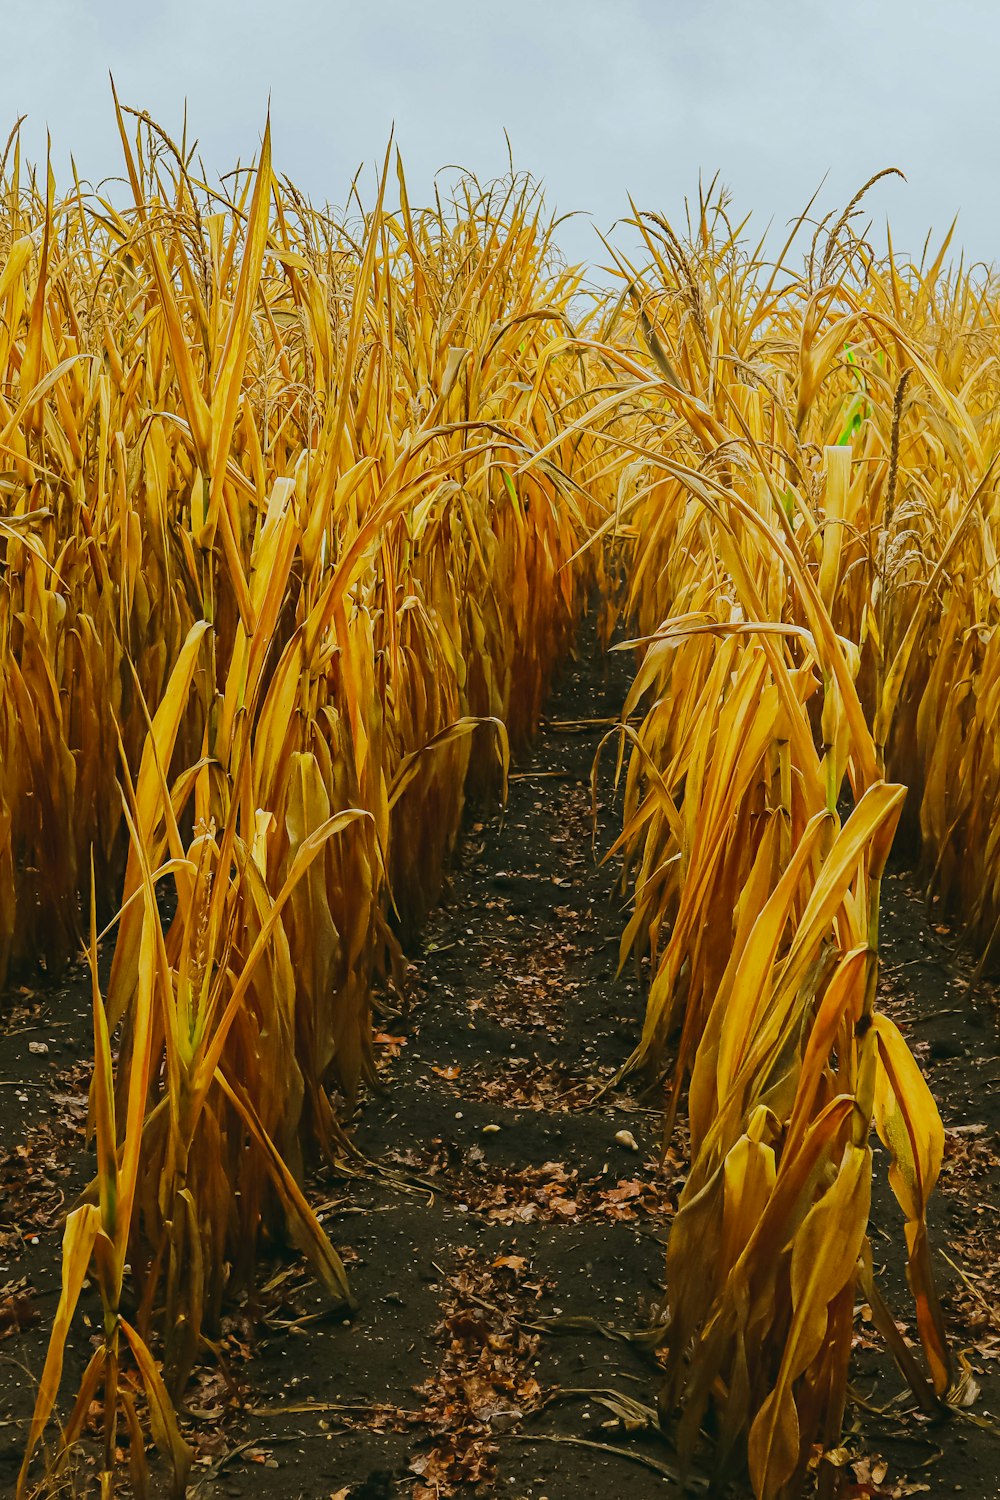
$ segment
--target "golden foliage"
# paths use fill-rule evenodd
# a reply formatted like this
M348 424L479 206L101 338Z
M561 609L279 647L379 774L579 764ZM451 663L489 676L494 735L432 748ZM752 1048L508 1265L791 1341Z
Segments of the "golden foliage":
M689 1454L712 1411L716 1472L745 1457L761 1500L798 1494L814 1444L832 1448L841 1430L857 1286L863 1285L884 1334L925 1408L966 1397L957 1385L933 1283L925 1214L944 1146L939 1113L899 1030L877 1010L879 884L909 784L921 798L920 821L935 886L963 910L978 941L994 939L997 799L986 742L992 694L977 669L993 648L997 607L993 468L997 447L994 302L966 274L943 275L945 247L929 267L878 264L844 217L798 273L745 246L718 198L702 198L685 242L655 214L637 217L646 259L642 270L622 260L627 295L603 330L603 354L620 375L596 416L632 455L613 515L601 530L631 544L627 610L640 625L639 666L619 734L626 803L620 842L635 899L621 949L653 960L645 1029L631 1064L656 1074L672 1054L671 1119L687 1082L692 1165L669 1241L662 1335L667 1354L662 1409ZM904 1213L909 1274L926 1369L905 1346L874 1284L867 1237L873 1126L891 1153L890 1183Z
M63 1292L21 1480L56 1399L66 1334L85 1274L95 1277L105 1306L104 1336L64 1433L64 1453L102 1382L106 1398L105 1469L111 1473L119 1411L136 1432L134 1402L117 1374L126 1343L146 1394L152 1434L169 1459L180 1491L189 1459L170 1408L216 1319L227 1284L249 1276L261 1234L286 1233L312 1261L335 1302L350 1300L343 1269L300 1188L307 1154L352 1152L345 1127L362 1082L373 1075L371 991L397 967L398 940L433 903L460 820L467 783L503 791L509 748L535 729L552 667L569 646L591 569L570 561L592 524L601 442L560 437L560 409L586 389L586 359L540 357L568 329L577 280L557 264L536 192L518 178L485 191L463 181L450 204L414 211L398 169L399 212L387 210L388 156L373 206L350 228L312 207L272 170L268 130L256 165L213 186L195 180L185 146L118 111L133 208L77 188L64 199L22 177L16 146L2 190L8 242L0 278L0 437L6 462L0 638L0 976L38 952L54 967L78 946L81 899L117 915L107 996L97 991L97 918L89 942L94 976L96 1183L67 1221ZM519 466L544 446L545 463L528 475ZM133 1316L122 1317L127 1264ZM148 1349L162 1339L163 1374Z

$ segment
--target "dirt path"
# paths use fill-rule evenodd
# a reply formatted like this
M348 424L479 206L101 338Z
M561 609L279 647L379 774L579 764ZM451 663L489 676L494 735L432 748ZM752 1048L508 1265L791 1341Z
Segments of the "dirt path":
M668 1465L670 1455L654 1441L624 1439L625 1457L550 1437L623 1446L614 1413L598 1400L605 1391L646 1403L653 1388L649 1363L627 1344L587 1331L543 1334L545 1320L582 1316L625 1331L641 1326L660 1287L666 1224L677 1186L655 1164L657 1116L625 1096L590 1102L629 1053L641 1012L638 985L615 977L621 916L610 868L594 866L589 771L603 727L578 721L608 719L620 708L629 664L616 655L610 682L603 661L573 668L552 701L549 725L513 774L505 820L475 814L458 855L445 904L432 918L412 967L412 1004L406 1017L383 1022L388 1093L367 1103L356 1136L369 1156L427 1185L406 1191L376 1182L357 1183L325 1220L344 1255L361 1310L351 1326L314 1325L306 1338L275 1337L260 1349L250 1371L257 1404L273 1412L248 1424L263 1452L274 1433L292 1436L276 1410L290 1399L385 1404L375 1424L365 1412L358 1431L329 1413L301 1413L291 1442L273 1450L277 1471L252 1474L252 1493L322 1495L367 1478L366 1494L412 1493L420 1500L457 1481L478 1482L497 1495L565 1500L590 1493L662 1495L675 1487L636 1460ZM614 825L602 809L597 844L607 848ZM241 1493L235 1469L220 1493Z
M383 1017L380 1042L387 1092L367 1102L357 1124L357 1144L389 1174L348 1181L330 1174L312 1186L332 1238L343 1253L360 1310L349 1323L330 1319L299 1264L274 1265L267 1288L224 1322L221 1365L196 1379L186 1403L200 1497L434 1497L463 1482L511 1500L678 1495L668 1448L641 1428L656 1376L641 1348L599 1332L641 1328L660 1289L667 1228L684 1169L677 1146L663 1171L657 1161L658 1117L627 1094L597 1096L633 1046L642 1011L642 985L635 976L614 977L623 915L610 868L596 865L591 850L589 773L603 724L619 711L631 663L617 656L575 664L552 700L549 723L513 775L503 827L492 812L471 813L445 902L431 920L411 970L411 1003L404 1017ZM13 1481L31 1395L56 1297L60 1206L88 1171L81 1141L88 1044L85 988L76 983L39 996L23 995L3 1044L3 1075L19 1086L0 1089L4 1200L0 1221L0 1284L27 1276L35 1290L9 1328L0 1350L0 1492ZM952 1135L938 1210L942 1242L967 1270L968 1285L950 1272L950 1311L985 1377L984 1411L992 1411L998 1238L996 1132L1000 1116L1000 1068L989 995L971 1012L905 878L887 881L885 996L922 1051L948 1122L985 1127ZM871 1418L855 1407L850 1446L890 1465L877 1482L855 1471L856 1495L903 1495L926 1483L934 1494L994 1497L1000 1446L978 1426L924 1428L910 1417ZM862 1325L856 1387L881 1406L901 1387ZM608 756L596 843L605 850L614 836ZM898 1242L898 1214L880 1189L874 1229ZM904 1302L890 1240L884 1240L898 1305ZM66 1391L87 1348L81 1339L68 1365Z

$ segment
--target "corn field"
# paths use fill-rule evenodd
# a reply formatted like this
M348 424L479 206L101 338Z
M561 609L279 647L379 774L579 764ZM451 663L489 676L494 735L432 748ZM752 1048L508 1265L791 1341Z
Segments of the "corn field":
M819 226L804 216L776 257L712 190L690 205L684 229L638 211L601 288L558 256L557 231L528 179L459 186L428 209L411 205L401 163L387 154L372 199L340 217L314 207L272 165L268 130L253 166L205 183L186 144L115 101L128 189L121 199L27 168L14 133L0 167L0 446L0 976L6 984L40 963L51 980L84 953L93 993L89 1121L94 1179L64 1217L60 1295L21 1464L18 1494L56 1493L81 1442L96 1445L100 1494L148 1492L150 1444L183 1496L193 1457L179 1412L193 1373L211 1358L222 1315L274 1246L293 1245L339 1310L355 1307L350 1279L311 1197L316 1166L365 1171L350 1122L374 1086L379 1007L406 989L405 962L445 884L468 798L497 803L544 716L552 681L586 635L631 655L632 685L595 765L612 761L621 802L613 863L625 901L619 958L646 977L646 1013L616 1082L643 1085L663 1111L664 1147L686 1122L687 1176L667 1236L665 1292L650 1321L659 1427L682 1462L771 1500L839 1492L840 1470L815 1460L841 1442L859 1303L864 1300L921 1413L934 1420L971 1404L976 1382L939 1305L928 1205L943 1163L943 1120L902 1027L879 1004L880 898L893 843L918 864L935 909L958 922L979 974L1000 958L1000 581L997 287L938 248L919 264L877 254L856 229L862 195ZM102 1324L78 1386L67 1394L63 1363L85 1282L99 1292ZM878 1283L873 1230L902 1240L913 1338ZM897 1220L871 1220L873 1175L887 1172Z

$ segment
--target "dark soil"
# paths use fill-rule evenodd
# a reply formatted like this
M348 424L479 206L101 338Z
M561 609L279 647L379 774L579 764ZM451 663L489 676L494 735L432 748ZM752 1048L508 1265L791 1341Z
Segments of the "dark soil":
M528 1500L680 1494L670 1447L645 1424L658 1378L649 1354L626 1337L647 1325L662 1282L665 1237L684 1173L683 1135L659 1161L659 1112L630 1093L603 1091L636 1042L643 1006L643 975L615 976L623 912L612 869L592 854L590 772L598 742L621 705L631 662L617 656L574 666L552 701L549 721L514 773L503 826L492 809L471 810L445 898L412 958L408 1008L379 1020L385 1092L367 1101L356 1123L356 1143L379 1170L313 1182L312 1198L345 1260L359 1309L351 1321L329 1318L307 1273L294 1261L270 1267L261 1293L226 1317L219 1368L206 1368L187 1393L185 1427L198 1455L193 1481L198 1496L355 1497L485 1494ZM0 1078L0 1493L11 1493L58 1290L61 1214L92 1170L84 1145L89 1046L88 988L77 975L62 988L10 996ZM947 1315L984 1388L976 1419L999 1408L1000 1296L997 1128L1000 1123L1000 1062L992 994L966 995L962 975L903 874L886 880L885 1003L913 1041L950 1127L948 1155L936 1202L936 1240L967 1278L941 1263ZM899 1402L877 1417L903 1386L862 1322L844 1461L854 1496L962 1492L971 1500L1000 1494L1000 1439L965 1416L929 1427ZM883 1184L872 1217L876 1256L886 1256L886 1289L901 1321L911 1316L899 1267L900 1215ZM599 779L598 853L614 840L610 753ZM63 1414L88 1351L84 1326L66 1362Z

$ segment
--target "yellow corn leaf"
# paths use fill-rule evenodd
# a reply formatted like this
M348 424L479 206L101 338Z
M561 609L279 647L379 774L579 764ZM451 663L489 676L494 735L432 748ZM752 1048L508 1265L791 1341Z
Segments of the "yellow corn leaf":
M509 768L509 746L506 727L501 720L491 716L483 718L466 717L451 724L434 735L425 745L406 756L400 764L388 788L388 810L392 810L419 772L424 755L439 749L472 732L476 728L482 725L491 725L496 732L497 752L502 774L502 796L506 800L507 779Z
M13 285L26 269L34 252L34 244L30 236L23 236L11 245L6 262L0 277L0 299L5 298Z
M244 962L222 1015L213 1021L210 1039L201 1058L196 1065L192 1085L192 1116L197 1116L221 1060L227 1038L283 910L296 887L330 839L358 820L371 818L364 810L348 809L331 817L307 837L296 851L291 868Z
M96 1236L101 1232L101 1213L94 1205L86 1204L70 1213L66 1221L62 1252L62 1284L23 1458L18 1480L18 1498L24 1494L31 1459L49 1419L57 1396L62 1373L66 1341L83 1282L87 1275Z
M830 1305L855 1275L868 1221L871 1183L871 1150L848 1143L834 1183L808 1213L794 1240L791 1264L791 1297L792 1317L776 1386L763 1404L750 1430L749 1460L752 1483L758 1500L771 1500L790 1479L802 1457L799 1425L793 1386L823 1350Z
M177 306L169 273L158 236L147 228L150 266L154 277L175 370L196 451L197 462L204 473L211 473L211 412L192 360L182 317ZM116 92L112 84L118 127L137 212L144 226L148 224L144 194Z
M284 1210L292 1240L313 1266L336 1304L350 1308L354 1306L343 1265L313 1213L294 1178L264 1128L246 1095L230 1083L221 1071L217 1069L215 1078L262 1150Z
M887 848L885 834L896 826L906 793L904 786L877 782L869 787L842 828L825 860L796 930L780 979L780 989L794 990L813 955L817 944L825 935L855 876L865 849L878 838L880 851Z
M106 1235L114 1240L118 1198L118 1171L113 1068L106 1014L99 984L96 921L96 886L93 857L91 852L91 903L88 957L91 979L95 1059L92 1092L95 1126L102 1226Z
M827 474L822 558L819 576L819 590L825 609L832 611L840 567L851 474L852 448L850 443L824 447L824 458Z
M120 1324L138 1368L146 1395L152 1432L157 1447L172 1466L172 1500L183 1500L187 1492L187 1481L193 1458L192 1450L183 1438L178 1427L175 1412L161 1375L143 1339L127 1320L121 1318Z
M139 1180L142 1137L152 1059L150 1054L153 1025L154 993L157 975L158 959L154 928L159 929L159 916L150 888L147 888L141 919L137 991L132 1013L133 1032L128 1075L128 1091L122 1157L118 1178L118 1198L114 1242L119 1268L124 1264L131 1225L132 1209Z
M719 1257L719 1268L724 1274L737 1261L761 1215L774 1187L776 1179L775 1155L772 1147L754 1139L747 1132L727 1154L724 1165L724 1203L722 1236Z
M136 834L145 847L150 845L159 819L165 813L163 789L197 665L203 637L210 628L206 621L198 621L190 629L155 714L144 746L135 788ZM138 850L134 843L130 848L123 891L123 915L108 987L108 1026L113 1031L120 1021L128 1002L135 976L142 912L138 907L128 907L129 900L140 887L142 877Z
M817 1014L811 1025L800 1070L795 1101L786 1131L786 1144L796 1143L808 1127L814 1113L822 1071L829 1065L832 1051L845 1016L854 1011L859 1018L864 997L869 951L866 946L853 948L841 958L825 992Z
M875 1098L875 1122L880 1137L893 1156L888 1179L907 1219L906 1233L909 1256L909 1279L916 1303L918 1326L937 1395L944 1395L953 1381L953 1367L935 1287L926 1226L927 1204L938 1177L943 1156L944 1132L938 1109L917 1064L896 1025L884 1015L877 1015L873 1023L881 1066L876 1075Z

